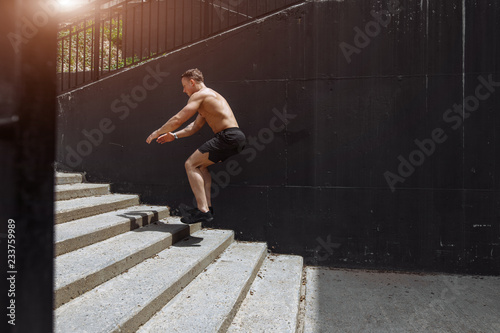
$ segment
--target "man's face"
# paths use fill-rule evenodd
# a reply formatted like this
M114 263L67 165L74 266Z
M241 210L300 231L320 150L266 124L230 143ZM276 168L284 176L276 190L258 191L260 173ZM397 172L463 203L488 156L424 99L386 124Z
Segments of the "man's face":
M183 92L187 94L190 97L195 91L195 87L194 80L190 80L184 77L181 81L183 88Z

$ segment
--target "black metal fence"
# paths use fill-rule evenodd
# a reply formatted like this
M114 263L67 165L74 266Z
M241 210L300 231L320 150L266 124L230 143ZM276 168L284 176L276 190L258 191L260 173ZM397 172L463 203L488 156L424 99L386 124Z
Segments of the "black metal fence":
M176 49L294 4L301 1L294 0L121 0L97 0L78 10L78 14L67 15L61 19L58 35L58 49L57 68L59 92L64 92L99 79L123 68L135 65L146 60Z

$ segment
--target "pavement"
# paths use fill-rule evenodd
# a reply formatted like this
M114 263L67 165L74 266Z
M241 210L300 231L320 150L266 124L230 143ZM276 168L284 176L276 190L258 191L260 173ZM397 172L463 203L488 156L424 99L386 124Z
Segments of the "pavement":
M340 332L378 332L382 333L419 332L500 333L500 277L492 276L482 276L386 272L306 267L306 302L304 320L304 333L321 332L329 333Z

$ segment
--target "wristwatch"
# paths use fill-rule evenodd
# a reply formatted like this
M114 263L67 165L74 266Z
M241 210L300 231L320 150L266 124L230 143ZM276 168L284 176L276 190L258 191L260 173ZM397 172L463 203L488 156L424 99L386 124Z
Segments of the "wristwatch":
M173 133L173 136L176 138L174 139L179 139L176 133Z

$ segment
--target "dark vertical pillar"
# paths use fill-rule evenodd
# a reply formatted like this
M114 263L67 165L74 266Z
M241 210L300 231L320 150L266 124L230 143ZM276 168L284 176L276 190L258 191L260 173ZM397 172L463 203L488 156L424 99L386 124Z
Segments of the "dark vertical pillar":
M56 31L55 19L57 8L54 0L1 0L0 5L0 91L0 257L1 332L51 332L53 328L53 194L54 172L52 167L55 148L55 75Z
M95 17L94 21L95 23L93 37L93 50L94 50L92 66L92 80L97 81L100 75L100 64L101 36L101 32L100 23L101 25L100 4L95 2Z
M204 12L204 20L203 18L204 26L204 33L202 37L203 38L204 38L210 35L210 22L211 4L209 0L205 1Z

